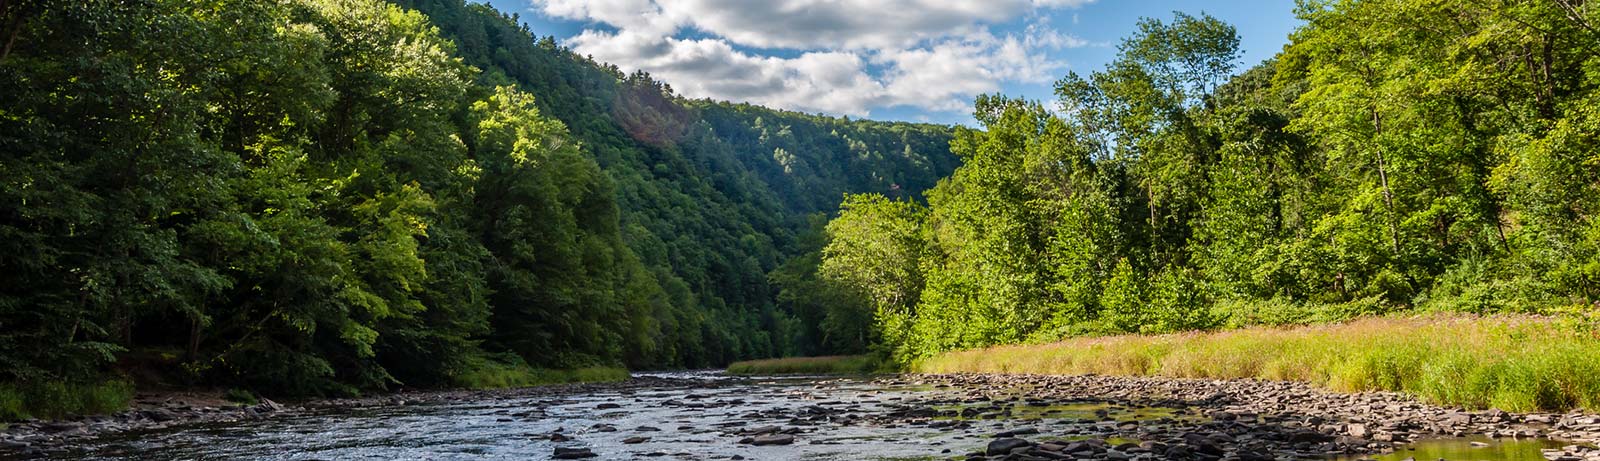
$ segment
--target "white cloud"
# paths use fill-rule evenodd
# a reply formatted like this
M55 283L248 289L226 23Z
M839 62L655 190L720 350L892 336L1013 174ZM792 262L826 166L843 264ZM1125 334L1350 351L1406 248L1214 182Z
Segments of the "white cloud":
M1057 31L1034 13L1043 8L1076 7L1094 0L773 0L767 3L744 0L533 0L540 11L549 16L608 25L616 31L589 29L567 41L574 50L627 69L645 69L687 96L751 102L785 109L865 116L874 108L902 105L932 110L966 110L975 94L999 90L1003 81L1038 82L1052 80L1065 64L1049 57L1049 51L1087 45L1083 40ZM991 25L1027 18L1026 28L1016 33L995 36ZM784 57L765 55L769 49L782 49Z

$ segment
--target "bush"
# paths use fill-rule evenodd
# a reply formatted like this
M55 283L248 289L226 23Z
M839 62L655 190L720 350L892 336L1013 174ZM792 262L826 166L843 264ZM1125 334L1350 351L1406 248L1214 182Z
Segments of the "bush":
M743 361L731 364L727 369L727 373L739 375L804 374L836 374L840 375L857 374L868 374L880 369L884 364L883 360L871 355L801 357Z
M1137 332L1146 322L1146 295L1142 275L1136 273L1125 258L1117 262L1112 271L1112 276L1107 282L1101 295L1102 313L1102 321L1117 331L1126 332Z
M587 367L563 370L538 368L531 367L513 354L505 354L492 357L477 357L468 361L468 371L455 378L455 384L462 387L479 389L486 388L509 388L568 383L591 382L613 382L626 380L630 375L626 369L615 367Z
M1144 322L1140 327L1140 333L1169 333L1183 331L1211 329L1218 323L1211 309L1212 301L1206 292L1207 288L1197 280L1195 275L1190 271L1169 266L1161 271L1150 291L1151 307Z
M125 381L116 380L104 382L79 384L60 382L32 383L17 383L0 385L0 420L12 421L33 418L55 419L73 415L110 413L126 409L133 396L133 385Z
M231 388L226 391L224 395L225 400L232 402L248 405L254 405L259 403L258 397L252 392L248 390L237 388Z

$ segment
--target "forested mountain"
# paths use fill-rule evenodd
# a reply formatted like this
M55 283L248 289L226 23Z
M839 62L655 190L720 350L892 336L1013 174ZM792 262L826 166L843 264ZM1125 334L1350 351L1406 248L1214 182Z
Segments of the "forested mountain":
M0 269L0 384L84 382L127 374L168 384L241 386L278 394L335 394L396 387L474 384L470 376L507 370L596 366L701 367L743 358L863 347L865 342L828 340L800 319L816 315L769 279L820 284L799 260L815 268L822 221L846 192L875 192L910 200L954 169L950 127L846 120L676 97L665 84L575 55L486 6L453 1L301 0L93 0L0 2L0 30L7 39L0 61Z
M1145 20L1120 46L1118 59L1090 75L1070 74L1057 83L1058 112L1035 102L993 96L978 99L979 129L959 129L952 146L965 164L928 194L928 206L871 195L850 197L841 216L827 226L832 239L821 264L823 276L872 296L884 347L902 361L914 361L942 351L1100 333L1163 333L1234 325L1298 323L1400 311L1595 313L1600 299L1600 156L1597 144L1599 10L1571 2L1384 1L1302 1L1298 12L1306 22L1277 57L1234 76L1239 42L1233 27L1208 16L1177 15L1169 21Z
M819 346L820 336L805 331L812 322L799 322L775 302L777 291L766 275L794 255L816 250L821 243L805 243L801 234L812 231L812 213L835 211L844 192L872 191L902 198L916 198L959 162L949 151L950 128L934 125L847 120L708 101L685 101L673 97L670 87L642 73L625 74L614 66L576 55L549 38L529 41L530 31L493 7L456 0L399 0L395 3L425 13L456 46L456 54L483 71L478 80L484 86L515 85L533 94L543 113L563 122L616 182L624 239L672 296L646 348L630 352L629 365L706 366L740 358L830 351Z

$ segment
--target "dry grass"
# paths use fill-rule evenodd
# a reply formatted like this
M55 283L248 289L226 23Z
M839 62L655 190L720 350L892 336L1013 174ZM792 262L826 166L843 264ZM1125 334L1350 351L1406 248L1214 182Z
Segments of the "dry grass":
M1523 316L1433 316L1405 318L1368 318L1340 324L1289 328L1254 327L1228 331L1151 336L1131 335L1072 339L1052 344L1007 346L943 354L913 365L914 371L933 373L979 372L1002 373L1143 375L1202 378L1257 378L1308 382L1339 391L1387 390L1409 393L1437 403L1478 408L1493 407L1513 411L1584 409L1600 412L1600 339L1593 332L1554 318Z

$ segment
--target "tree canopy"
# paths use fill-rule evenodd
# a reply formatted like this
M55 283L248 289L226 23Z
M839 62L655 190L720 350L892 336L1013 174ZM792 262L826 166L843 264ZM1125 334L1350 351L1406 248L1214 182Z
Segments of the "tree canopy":
M828 231L856 251L824 252L823 274L885 307L875 322L888 350L904 363L947 350L1102 333L1160 333L1260 323L1297 323L1395 311L1538 312L1593 311L1600 300L1595 205L1600 203L1600 173L1591 114L1600 81L1594 75L1597 11L1571 2L1382 1L1301 1L1297 14L1306 21L1278 56L1234 75L1239 41L1232 27L1210 16L1178 13L1170 20L1146 19L1118 48L1119 56L1101 70L1057 82L1058 108L999 96L980 96L975 114L981 129L958 128L951 147L964 163L929 192L926 211L907 201L853 195ZM887 301L877 294L886 288L920 297ZM916 242L917 251L885 251L890 242Z
M786 279L777 268L822 250L814 226L846 192L878 191L910 199L954 168L947 126L853 121L681 98L645 73L625 74L540 39L499 11L459 1L263 0L0 1L0 30L7 39L0 66L0 253L0 382L103 379L109 373L131 373L176 385L213 384L295 395L342 394L401 386L459 386L464 376L487 366L574 367L697 367L781 354L861 350L866 338L827 338L797 321L821 305L779 292L819 281L802 270Z

